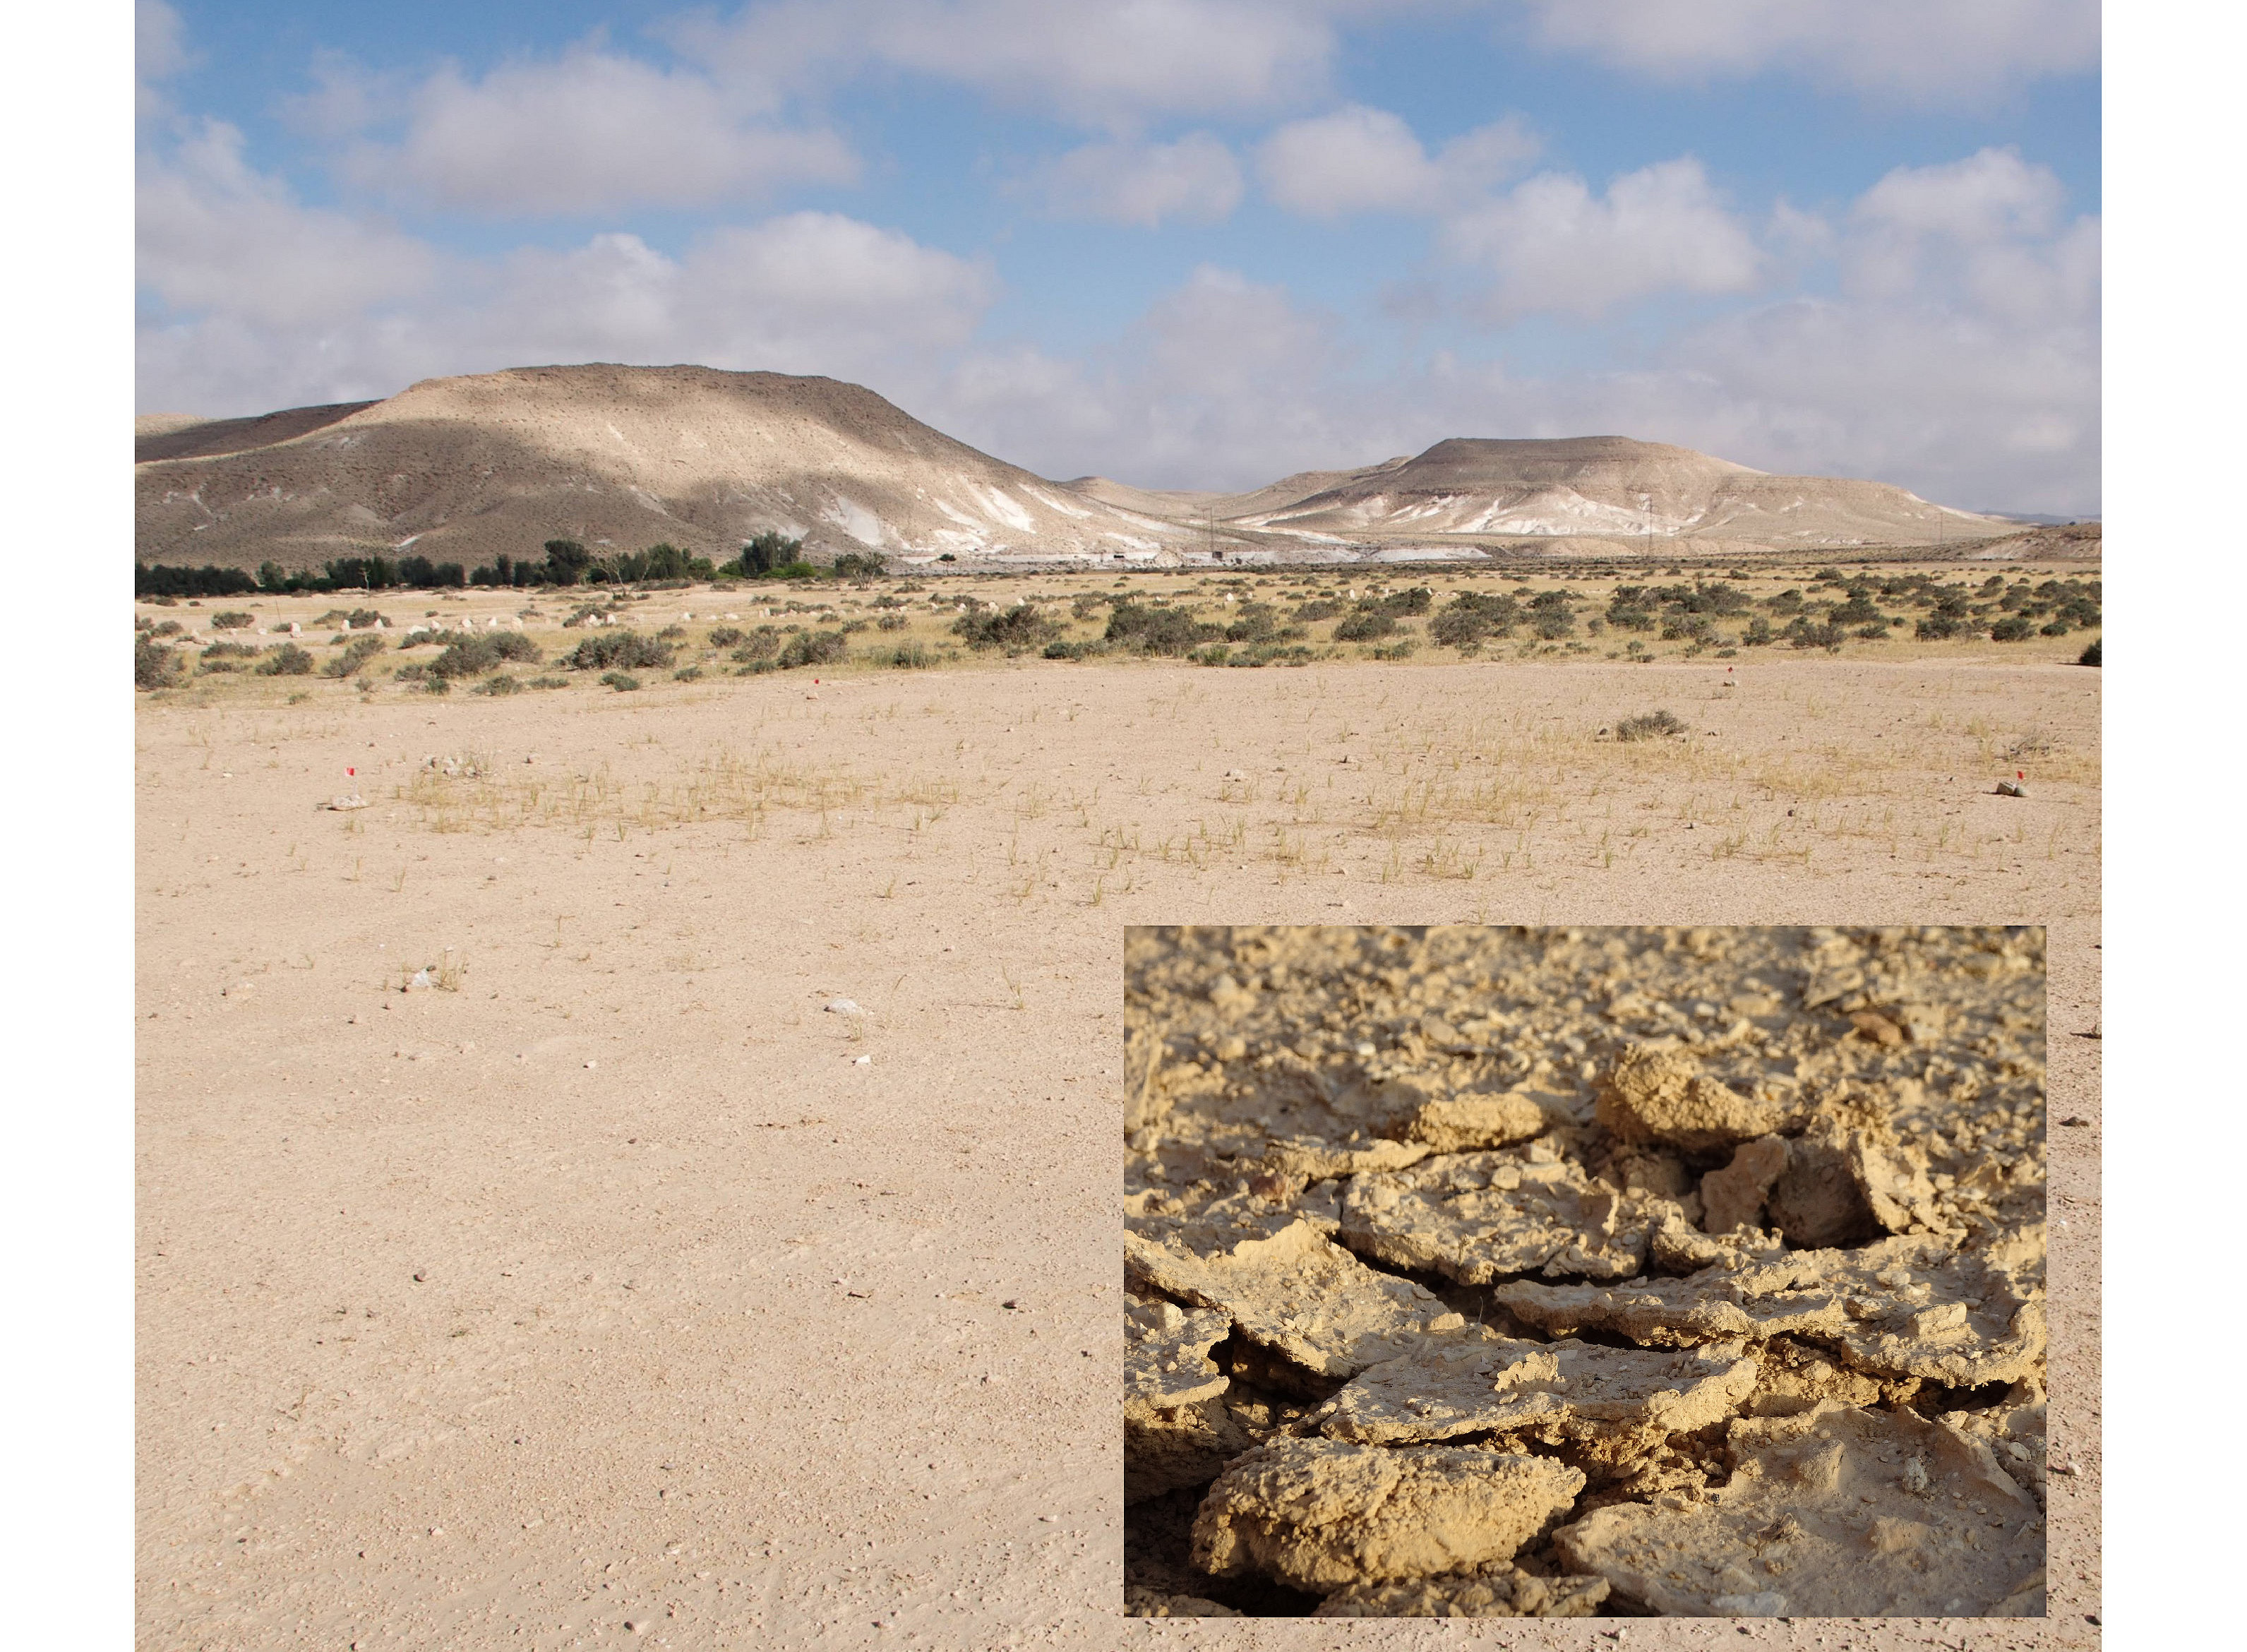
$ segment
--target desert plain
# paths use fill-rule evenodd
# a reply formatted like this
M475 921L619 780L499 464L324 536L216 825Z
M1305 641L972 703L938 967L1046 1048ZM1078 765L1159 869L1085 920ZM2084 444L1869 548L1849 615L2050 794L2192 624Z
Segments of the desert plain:
M1123 930L1144 924L2046 925L2051 1116L2050 1171L2051 1453L2048 1619L1520 1622L1471 1631L1498 1644L1846 1646L2092 1644L2098 1635L2099 672L2073 665L2083 635L2003 645L1980 640L1606 657L1617 645L1212 669L1180 661L961 657L922 671L837 665L699 678L484 695L357 679L227 673L141 698L136 727L138 1617L145 1647L1427 1646L1462 1638L1439 1621L1204 1622L1122 1618L1123 1471L1119 1436ZM521 592L375 601L400 619L520 617ZM698 646L728 597L664 591L641 606ZM256 599L257 629L314 625L332 598ZM1618 721L1660 708L1682 732L1620 744ZM1019 594L1110 589L1106 577L1026 575ZM246 604L140 608L151 625Z

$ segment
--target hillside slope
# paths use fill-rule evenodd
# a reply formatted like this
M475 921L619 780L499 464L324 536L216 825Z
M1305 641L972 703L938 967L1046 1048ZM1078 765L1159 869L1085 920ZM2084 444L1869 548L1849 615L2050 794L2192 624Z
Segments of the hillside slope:
M1242 514L1239 525L1284 532L1346 537L1440 535L1613 537L1621 540L1718 539L1786 547L1909 543L1981 536L2014 525L1929 503L1893 485L1853 480L1773 475L1681 447L1612 436L1552 440L1448 439L1405 462L1380 467L1283 505Z
M420 382L386 400L198 424L140 443L137 551L143 561L311 569L334 556L399 550L475 565L502 553L531 556L551 536L639 550L662 540L721 560L768 528L801 538L818 556L864 549L973 558L1031 554L1090 558L1160 559L1192 536L1175 522L1095 501L977 451L910 417L871 390L832 379L687 367L593 365L529 368Z

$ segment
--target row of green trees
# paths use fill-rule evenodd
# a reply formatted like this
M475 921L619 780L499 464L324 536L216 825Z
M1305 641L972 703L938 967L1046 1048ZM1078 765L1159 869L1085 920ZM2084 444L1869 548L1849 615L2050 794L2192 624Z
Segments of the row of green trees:
M195 597L400 589L517 588L606 584L625 584L729 577L747 578L809 578L825 571L802 559L802 540L768 530L746 543L739 556L721 565L664 542L640 552L598 552L577 541L562 537L546 542L541 559L516 559L504 555L470 571L461 563L414 556L395 558L375 555L331 559L321 573L290 572L269 559L255 576L236 568L135 563L135 597ZM845 553L836 559L830 572L839 579L877 577L887 572L885 560L877 553Z

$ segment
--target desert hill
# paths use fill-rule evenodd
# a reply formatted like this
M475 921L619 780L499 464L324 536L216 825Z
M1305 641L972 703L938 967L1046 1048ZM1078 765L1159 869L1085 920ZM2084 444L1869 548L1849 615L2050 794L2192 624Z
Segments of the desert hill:
M386 399L196 424L140 439L137 543L143 561L311 569L334 556L400 550L474 565L502 553L531 556L551 536L639 550L661 540L721 560L768 528L803 538L815 556L864 549L960 556L1161 557L1193 536L1175 522L1107 505L979 452L912 418L869 389L830 379L682 366L655 368L596 365L530 368L422 381Z
M864 387L824 378L594 363L424 380L390 398L215 420L165 413L136 420L137 555L149 562L310 570L337 556L403 551L474 566L503 554L532 557L553 536L636 550L663 540L719 561L767 529L802 538L816 558L872 548L906 560L1178 561L1214 550L1234 561L1478 556L1485 545L1570 557L1975 542L2019 532L2020 523L1937 506L1893 486L1864 481L1769 474L1682 447L1611 436L1547 440L1451 439L1415 454L1353 469L1306 471L1240 494L1147 490L1096 475L1052 482L944 435Z
M1958 540L2010 530L2014 524L1929 503L1896 487L1857 480L1772 475L1684 448L1612 435L1554 440L1448 439L1405 461L1378 467L1290 502L1242 512L1235 520L1240 527L1343 538L1438 535L1610 537L1621 541L1722 540L1781 548Z
M148 420L136 420L135 464L159 460L217 456L270 446L318 430L376 404L364 401L290 409L259 416L208 420L185 415L156 415Z

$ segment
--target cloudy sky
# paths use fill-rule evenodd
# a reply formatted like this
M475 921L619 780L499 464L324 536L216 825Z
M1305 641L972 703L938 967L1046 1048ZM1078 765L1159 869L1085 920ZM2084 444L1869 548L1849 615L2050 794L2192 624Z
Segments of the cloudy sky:
M528 8L394 0L373 8L139 0L136 392L140 410L229 414L390 394L417 378L557 361L691 362L862 381L947 433L1051 476L1101 472L1152 487L1250 487L1297 468L1366 463L1452 435L1628 434L1697 447L1767 469L1872 476L1964 507L2075 514L2099 510L2100 36L2092 0L782 0L701 9L564 0Z

